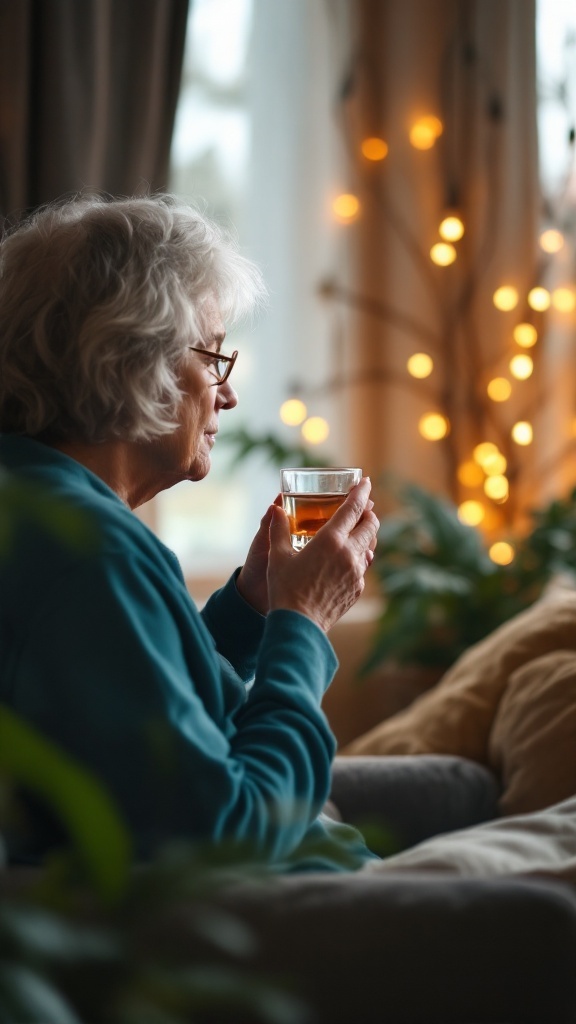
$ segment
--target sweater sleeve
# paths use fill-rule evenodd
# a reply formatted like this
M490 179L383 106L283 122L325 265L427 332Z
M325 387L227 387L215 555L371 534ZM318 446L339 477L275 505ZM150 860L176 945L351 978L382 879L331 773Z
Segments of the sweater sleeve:
M246 602L240 594L236 586L236 579L241 569L237 569L226 584L212 595L201 612L203 620L214 639L217 649L233 666L238 675L245 681L252 679L255 673L258 649L262 639L266 619Z
M275 863L293 854L328 796L334 741L320 706L321 697L337 665L327 637L309 620L294 612L276 611L265 619L254 684L247 695L243 684L217 652L213 641L185 590L130 553L100 557L87 576L76 568L55 581L31 617L21 650L13 694L14 707L97 774L112 792L132 829L138 856L146 856L167 838L247 844L254 855Z

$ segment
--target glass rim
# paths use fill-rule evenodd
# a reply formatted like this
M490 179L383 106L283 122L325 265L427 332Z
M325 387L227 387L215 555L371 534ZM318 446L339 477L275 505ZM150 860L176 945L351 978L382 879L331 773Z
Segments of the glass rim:
M307 474L310 473L341 473L350 472L354 473L359 471L362 475L362 471L361 467L339 466L335 467L325 466L320 466L316 467L281 467L280 472L295 472Z

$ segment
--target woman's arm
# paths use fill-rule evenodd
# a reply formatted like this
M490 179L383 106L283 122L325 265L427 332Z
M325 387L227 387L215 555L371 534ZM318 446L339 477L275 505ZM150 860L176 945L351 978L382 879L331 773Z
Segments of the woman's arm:
M275 862L295 851L328 796L334 741L319 704L336 666L327 638L310 620L294 612L275 612L266 620L254 685L247 698L244 685L217 653L210 636L184 590L136 555L118 553L97 558L88 571L85 565L56 580L30 620L12 685L13 707L89 767L106 783L133 831L139 855L145 856L168 838L250 845L253 854Z

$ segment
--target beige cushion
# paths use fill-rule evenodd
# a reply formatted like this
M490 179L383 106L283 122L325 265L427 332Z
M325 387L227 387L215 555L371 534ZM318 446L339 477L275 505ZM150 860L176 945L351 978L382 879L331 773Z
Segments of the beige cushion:
M498 708L489 742L489 762L501 779L503 790L500 805L503 814L512 815L546 808L576 793L576 653L572 651L556 651L533 660L512 674Z
M408 850L379 862L371 860L362 870L375 873L434 872L481 878L524 875L552 878L576 884L576 796L543 811L501 819L482 825L438 836L417 845Z
M576 651L576 593L567 590L557 592L540 600L528 609L507 622L466 652L443 677L437 686L419 698L405 710L380 724L339 751L342 755L443 753L465 756L484 764L489 764L488 749L490 733L499 703L512 675L521 667L549 652L560 650Z

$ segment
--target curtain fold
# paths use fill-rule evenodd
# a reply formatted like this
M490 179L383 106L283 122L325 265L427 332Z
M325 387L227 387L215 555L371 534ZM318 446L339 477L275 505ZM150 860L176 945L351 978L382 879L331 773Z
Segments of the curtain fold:
M84 187L102 189L115 195L166 188L171 138L180 84L189 0L0 0L0 214L5 217Z

